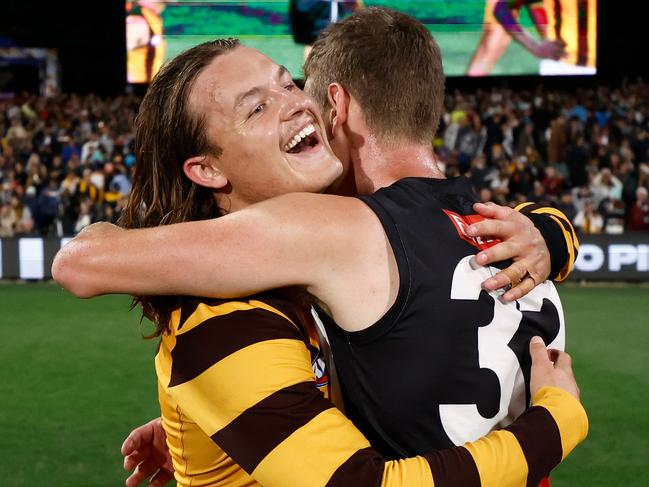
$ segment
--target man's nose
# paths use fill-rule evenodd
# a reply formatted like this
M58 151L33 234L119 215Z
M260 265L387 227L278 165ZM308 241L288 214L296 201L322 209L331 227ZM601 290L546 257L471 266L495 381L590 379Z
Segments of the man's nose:
M303 113L309 110L311 106L310 101L306 95L297 88L293 91L287 92L283 99L280 115L283 120L290 120Z

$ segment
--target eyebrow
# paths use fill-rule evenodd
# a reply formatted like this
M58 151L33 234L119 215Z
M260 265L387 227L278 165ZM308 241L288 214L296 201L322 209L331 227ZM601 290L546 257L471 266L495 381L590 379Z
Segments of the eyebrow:
M260 86L256 86L239 95L235 98L234 107L235 111L239 109L248 99L257 95L264 89ZM290 73L286 67L282 65L279 65L276 71L275 78L279 79L288 74L290 75Z

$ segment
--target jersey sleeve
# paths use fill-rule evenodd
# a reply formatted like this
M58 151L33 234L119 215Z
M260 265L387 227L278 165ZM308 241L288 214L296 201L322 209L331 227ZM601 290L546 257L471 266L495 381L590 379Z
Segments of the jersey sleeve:
M495 432L477 442L431 454L387 462L348 419L326 399L316 386L309 353L297 326L276 309L253 306L242 311L215 315L212 309L208 318L200 317L176 333L176 342L171 351L170 369L163 378L168 384L166 390L190 418L222 449L260 484L266 487L380 486L463 487L481 486L526 487L529 478L547 474L585 435L583 428L585 414L579 403L560 390L549 390L536 399L536 404L507 430Z
M578 254L579 242L573 226L564 213L555 208L528 202L517 206L515 210L529 217L542 234L545 240L551 255L551 270L549 278L558 282L565 280L572 270Z

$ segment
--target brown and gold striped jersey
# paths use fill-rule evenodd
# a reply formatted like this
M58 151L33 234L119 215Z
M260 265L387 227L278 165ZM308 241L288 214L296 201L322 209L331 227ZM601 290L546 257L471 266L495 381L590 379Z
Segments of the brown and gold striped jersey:
M155 360L163 422L178 484L182 486L358 486L411 486L464 487L483 486L520 487L535 485L585 437L588 426L587 418L579 402L560 389L546 388L533 397L534 406L508 428L463 446L397 461L385 461L354 426L326 397L327 374L323 369L313 331L289 301L275 295L267 295L233 301L185 299L182 308L173 313L170 333L164 335Z

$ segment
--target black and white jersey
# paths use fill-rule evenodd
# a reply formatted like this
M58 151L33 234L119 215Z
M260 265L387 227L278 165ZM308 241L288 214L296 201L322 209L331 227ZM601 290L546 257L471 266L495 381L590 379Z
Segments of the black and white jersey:
M496 243L466 236L464 229L470 224L483 218L473 212L472 205L477 200L466 178L448 179L406 178L369 196L360 197L378 216L388 237L398 265L400 285L395 303L377 323L360 332L346 333L325 317L347 414L382 454L389 458L402 458L474 440L496 427L508 424L526 409L530 398L529 385L531 360L527 349L532 336L539 335L553 348L564 349L564 319L560 301L553 283L545 282L518 302L506 304L499 299L499 294L482 291L481 282L498 269L475 266L473 256L480 250Z

